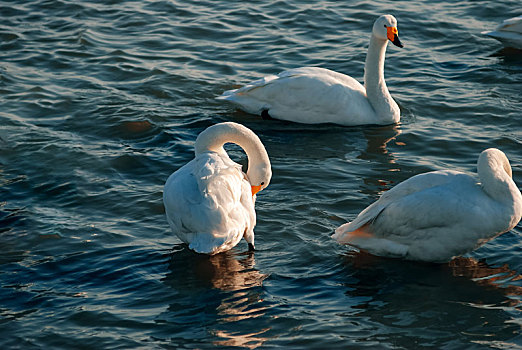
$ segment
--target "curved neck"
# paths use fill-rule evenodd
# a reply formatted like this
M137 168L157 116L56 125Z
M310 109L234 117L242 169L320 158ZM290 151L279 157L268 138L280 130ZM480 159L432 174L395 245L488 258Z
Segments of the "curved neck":
M477 165L477 172L481 182L482 187L487 194L492 198L500 202L517 202L522 203L522 196L511 176L512 172L509 162L505 156L493 156L484 152L479 158Z
M390 123L398 122L400 118L400 109L391 96L386 85L384 77L384 70L385 52L389 41L380 39L372 35L369 46L365 64L364 83L368 100L379 118Z
M225 143L233 143L239 145L246 153L249 162L247 174L253 169L260 165L270 164L267 152L257 135L249 129L239 124L231 122L226 122L211 126L198 135L195 145L195 152L196 156L202 153L210 151L222 154L226 152L223 147Z

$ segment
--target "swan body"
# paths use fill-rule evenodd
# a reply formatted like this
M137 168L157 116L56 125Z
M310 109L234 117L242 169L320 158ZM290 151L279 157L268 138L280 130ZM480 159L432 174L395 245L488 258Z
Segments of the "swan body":
M372 32L365 65L364 86L350 76L326 69L315 67L304 67L285 71L277 75L268 76L235 90L226 91L216 99L226 100L236 104L242 109L249 113L255 114L266 113L272 118L308 124L331 123L350 126L368 124L377 124L382 125L396 123L400 120L400 109L389 93L384 78L384 64L386 48L389 40L397 46L403 47L398 37L396 18L390 15L383 15L375 21Z
M263 145L257 136L249 129L237 123L227 122L209 127L198 136L195 146L195 158L172 174L165 183L163 198L168 223L175 234L194 251L213 255L234 248L243 237L248 242L250 250L254 248L254 228L256 223L255 202L255 194L269 184L271 177L271 168L269 158ZM245 150L249 161L247 174L242 172L241 166L230 159L222 146L229 142L236 143Z
M417 175L401 183L385 193L375 202L361 212L356 219L337 228L333 236L339 243L352 245L367 251L375 255L433 262L445 262L456 256L466 253L516 226L522 215L522 195L511 177L511 168L508 160L504 153L497 149L491 148L482 152L478 161L478 177L482 183L477 183L474 177L460 172L450 170L436 171Z
M498 40L503 43L507 47L511 47L519 49L522 49L522 15L517 17L511 18L504 21L496 27L494 31L485 31L481 33L488 36L489 36Z

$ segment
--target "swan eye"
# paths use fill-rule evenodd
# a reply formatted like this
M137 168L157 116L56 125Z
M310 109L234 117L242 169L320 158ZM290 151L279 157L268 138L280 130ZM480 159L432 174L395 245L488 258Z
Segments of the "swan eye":
M384 25L385 28L387 28L387 25Z
M261 182L260 186L261 184L261 186L265 184L264 182Z

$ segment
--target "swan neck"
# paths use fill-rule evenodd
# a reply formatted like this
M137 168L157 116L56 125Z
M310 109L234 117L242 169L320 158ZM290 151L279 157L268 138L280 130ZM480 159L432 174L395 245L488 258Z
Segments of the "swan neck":
M481 182L482 187L487 194L492 198L500 202L514 202L522 203L522 196L516 185L512 179L511 174L512 170L507 159L493 158L480 156L477 166L477 172Z
M241 125L234 123L228 122L214 125L201 132L196 140L195 147L195 152L196 156L205 152L214 152L227 155L223 146L227 143L234 143L241 147L245 152L248 159L248 168L247 175L253 169L265 165L270 164L267 152L260 140L251 130Z
M387 41L379 39L372 34L366 58L365 64L365 68L364 81L366 89L369 87L377 86L384 81L384 68L385 54L387 46Z
M384 67L385 55L388 41L380 39L372 35L369 46L365 64L364 83L368 100L375 111L378 117L384 121L394 122L398 122L400 117L400 110L390 94L385 81L384 74Z

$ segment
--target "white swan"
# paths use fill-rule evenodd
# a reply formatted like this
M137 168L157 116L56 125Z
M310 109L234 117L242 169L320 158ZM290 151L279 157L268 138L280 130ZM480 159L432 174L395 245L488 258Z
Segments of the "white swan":
M507 47L511 47L519 49L522 49L522 15L517 17L511 18L504 21L496 27L494 31L485 31L481 33L484 35L486 35L496 39L503 43Z
M256 223L256 215L254 207L256 193L268 186L271 178L271 166L266 150L257 135L246 127L236 123L228 122L214 125L201 132L195 143L195 158L172 174L167 180L164 188L163 199L168 223L175 234L193 250L199 253L216 254L233 248L243 237L249 243L249 249L254 250L254 227ZM230 159L222 145L230 142L239 145L246 152L248 159L248 170L246 174L242 173L241 166Z
M481 183L477 183L474 177L460 172L450 170L429 172L415 176L401 183L385 193L375 202L360 213L354 221L340 226L332 237L340 243L352 245L367 251L375 255L433 262L445 262L456 256L466 253L499 235L512 229L520 221L522 213L522 195L512 179L512 171L508 160L504 153L491 147L480 154L477 165L477 170Z
M332 123L350 126L368 124L388 124L397 123L400 118L400 109L389 93L384 78L384 64L386 47L389 39L395 46L403 47L398 37L397 20L391 15L383 15L375 21L373 28L365 64L364 87L352 77L326 69L314 67L304 67L285 71L276 76L272 75L253 82L239 89L226 91L217 98L234 103L247 112L277 119L309 124L326 123Z

